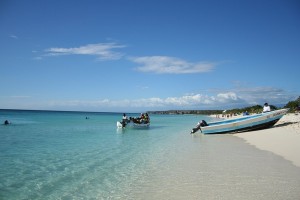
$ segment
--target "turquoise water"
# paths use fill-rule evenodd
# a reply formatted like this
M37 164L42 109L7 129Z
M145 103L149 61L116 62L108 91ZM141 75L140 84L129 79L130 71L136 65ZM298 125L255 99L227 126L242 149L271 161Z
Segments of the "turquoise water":
M0 110L0 123L7 119L13 124L0 126L0 199L168 199L298 199L300 195L300 169L282 158L265 151L261 151L247 144L242 139L229 135L190 135L189 131L200 119L211 120L207 117L192 115L151 115L151 127L147 129L116 129L116 122L122 118L122 113L49 112L45 111L16 111Z

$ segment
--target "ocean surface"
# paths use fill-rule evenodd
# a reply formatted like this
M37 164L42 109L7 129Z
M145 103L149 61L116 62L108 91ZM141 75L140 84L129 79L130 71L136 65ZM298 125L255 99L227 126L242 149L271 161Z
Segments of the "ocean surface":
M230 134L216 135L189 134L191 130L199 120L203 119L207 121L214 120L206 116L192 115L151 115L151 126L146 129L116 129L116 122L121 119L123 113L56 112L40 111L0 110L0 120L1 124L7 119L13 124L0 126L0 200L44 199L96 199L195 199L270 199L275 200L300 199L300 169L288 161L267 151L261 151ZM138 114L126 114L130 116L138 116Z

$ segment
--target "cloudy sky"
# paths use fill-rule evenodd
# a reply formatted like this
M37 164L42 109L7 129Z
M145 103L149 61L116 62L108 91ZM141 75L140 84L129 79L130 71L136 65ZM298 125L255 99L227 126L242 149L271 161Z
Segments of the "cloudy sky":
M232 0L188 0L184 1L164 0L100 0L96 1L60 0L29 1L1 0L0 5L0 109L29 109L127 112L138 112L152 110L185 109L226 109L268 103L274 105L284 104L300 96L300 3L296 0L246 0L242 1Z

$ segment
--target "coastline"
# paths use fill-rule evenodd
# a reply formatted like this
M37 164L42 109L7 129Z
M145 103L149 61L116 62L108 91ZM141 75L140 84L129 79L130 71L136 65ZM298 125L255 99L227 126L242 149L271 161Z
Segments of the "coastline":
M291 161L296 166L300 167L300 134L300 115L291 113L284 116L272 127L268 129L259 130L257 131L245 132L233 134L235 136L243 139L251 145L253 145L259 149L268 151L283 157L287 160Z

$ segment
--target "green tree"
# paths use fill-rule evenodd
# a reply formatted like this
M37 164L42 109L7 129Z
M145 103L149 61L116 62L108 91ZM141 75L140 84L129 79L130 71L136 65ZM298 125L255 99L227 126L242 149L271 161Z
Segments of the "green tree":
M300 103L300 95L296 100L292 101L290 101L283 107L285 108L289 108L291 113L292 112L293 112L299 107Z

